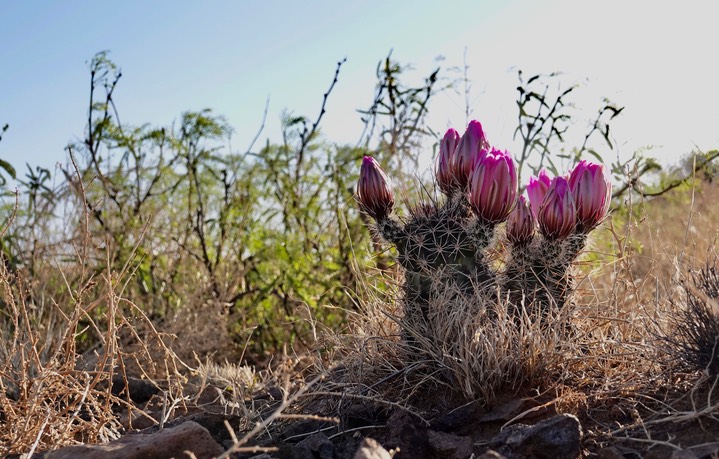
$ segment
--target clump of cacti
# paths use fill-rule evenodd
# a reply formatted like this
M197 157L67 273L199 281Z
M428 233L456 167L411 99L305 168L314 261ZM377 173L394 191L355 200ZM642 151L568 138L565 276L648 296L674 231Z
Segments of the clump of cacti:
M563 308L570 300L572 289L571 265L585 246L587 236L605 217L610 201L611 186L602 165L581 160L567 176L549 177L544 169L526 185L528 199L519 195L516 165L508 152L491 147L479 122L471 121L462 137L453 129L449 129L441 141L435 171L436 182L445 199L435 199L410 210L408 217L401 219L393 216L394 198L389 180L375 159L365 155L356 192L360 208L375 220L374 230L397 249L399 263L404 269L404 328L431 334L435 332L432 319L438 308L470 308L473 315L490 317L486 306L503 297L509 314L519 314L529 309L540 316L551 308ZM494 263L488 254L498 236L497 227L505 221L506 259L503 264Z

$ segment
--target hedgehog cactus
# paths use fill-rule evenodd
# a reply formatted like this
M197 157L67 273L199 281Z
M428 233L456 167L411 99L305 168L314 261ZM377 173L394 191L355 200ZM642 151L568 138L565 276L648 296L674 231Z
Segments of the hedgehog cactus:
M462 138L451 128L442 139L435 171L438 188L448 197L442 202L434 202L412 209L408 218L400 220L391 215L394 199L387 177L374 159L367 157L363 161L357 193L361 209L376 220L375 230L387 241L397 248L399 262L404 269L404 326L432 333L433 308L440 304L451 308L453 304L471 307L479 315L498 294L510 299L511 311L518 312L523 304L541 313L551 307L562 307L569 301L572 288L571 265L584 247L588 233L599 224L607 213L611 189L602 166L583 161L578 164L569 176L551 178L543 171L530 179L527 189L529 200L518 194L516 166L508 152L489 147L480 122L471 121ZM506 220L507 260L502 271L498 272L487 253L495 239L497 226Z

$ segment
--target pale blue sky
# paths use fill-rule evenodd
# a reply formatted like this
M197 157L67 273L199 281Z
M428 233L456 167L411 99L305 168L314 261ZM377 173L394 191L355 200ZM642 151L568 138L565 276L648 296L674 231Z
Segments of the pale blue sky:
M634 149L650 144L662 145L653 152L667 163L697 145L704 149L719 148L719 92L716 87L718 38L715 32L719 9L714 2L687 1L671 7L648 1L419 1L136 1L115 2L78 0L64 2L0 0L0 124L11 124L0 144L0 158L9 159L23 176L26 162L48 166L66 159L65 144L83 136L89 80L87 62L97 51L106 49L124 73L115 97L123 123L168 125L184 111L208 107L225 116L234 128L233 146L240 150L248 144L260 124L266 98L272 97L264 137L279 141L279 117L284 108L315 117L338 60L347 57L336 90L329 101L323 131L328 140L355 143L362 129L356 109L367 107L372 98L376 63L391 50L399 62L415 64L418 76L428 73L438 55L444 55L444 66L461 66L466 47L472 87L472 110L484 125L493 144L513 150L512 133L516 119L516 66L531 72L565 71L570 79L587 82L576 104L591 114L605 95L628 108L615 127L621 155L629 156ZM429 121L436 130L465 126L463 97L449 93L438 97Z

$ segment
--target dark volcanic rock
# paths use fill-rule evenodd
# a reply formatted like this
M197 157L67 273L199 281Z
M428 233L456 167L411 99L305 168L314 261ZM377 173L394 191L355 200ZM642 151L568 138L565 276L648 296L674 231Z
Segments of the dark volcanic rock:
M581 453L581 440L582 434L581 425L575 416L563 414L551 418L532 426L517 424L508 427L490 441L489 448L505 456L509 459L577 459Z
M431 447L436 452L438 457L449 459L463 459L468 457L472 454L473 444L472 438L468 436L463 436L430 430L428 432L428 439Z
M389 419L387 423L389 430L389 437L386 443L386 446L400 451L393 457L396 459L433 459L436 457L430 446L428 439L428 430L424 423L411 414L404 411L396 411Z
M197 459L209 459L223 453L224 449L214 440L206 429L194 422L188 421L176 427L164 429L152 434L134 434L125 436L115 441L97 445L85 445L64 447L46 454L44 459L164 459L188 457L185 451L191 451Z

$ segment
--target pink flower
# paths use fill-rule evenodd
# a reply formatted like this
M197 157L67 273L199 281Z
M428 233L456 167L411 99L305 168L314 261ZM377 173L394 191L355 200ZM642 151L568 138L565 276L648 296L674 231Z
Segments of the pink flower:
M538 177L530 176L529 182L526 188L531 207L531 210L536 218L540 207L544 199L551 184L551 180L547 174L546 170L543 169L539 172Z
M455 152L454 160L451 164L452 174L457 186L461 190L466 190L470 177L475 166L486 154L489 148L489 144L486 139L481 123L473 119L469 124L464 134L461 138Z
M574 202L570 188L566 178L560 176L554 178L539 209L537 216L540 230L545 237L551 240L564 238L570 235L574 231L576 224L576 212Z
M457 131L453 129L449 129L444 136L440 144L436 168L436 174L437 182L442 192L447 195L451 195L454 181L452 166L455 156L455 152L460 141L460 137Z
M489 222L498 223L505 220L514 206L516 201L518 184L515 166L511 157L508 153L495 149L482 157L472 173L470 181L469 201L477 215L482 219Z
M392 210L394 203L394 198L392 188L386 175L375 159L370 156L364 156L360 172L357 188L357 193L361 210L365 211L376 220L384 219Z
M611 184L605 176L604 166L582 160L575 167L572 171L569 178L569 185L573 195L577 214L577 221L580 231L588 232L599 224L606 215L611 199Z
M533 236L536 223L536 220L527 201L524 196L520 196L517 205L509 215L507 222L507 231L506 229L507 239L512 243L518 245L524 245L531 241Z

